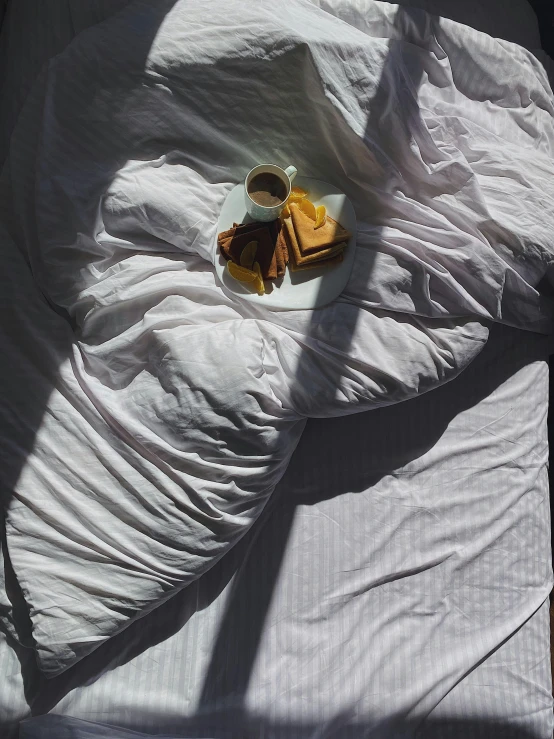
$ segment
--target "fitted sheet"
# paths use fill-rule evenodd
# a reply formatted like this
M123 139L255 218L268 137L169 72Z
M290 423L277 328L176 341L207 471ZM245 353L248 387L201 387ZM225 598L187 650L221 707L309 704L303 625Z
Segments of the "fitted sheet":
M551 737L553 731L547 598L551 585L551 569L546 424L548 382L547 339L497 325L481 355L456 380L420 398L348 418L311 420L269 509L242 542L198 582L106 644L66 674L49 681L39 678L25 649L17 655L3 642L0 663L4 672L0 714L24 717L26 710L19 660L29 662L23 672L38 695L34 702L35 715L49 711L140 730L196 736L286 737L411 736L418 729L426 736L508 736Z

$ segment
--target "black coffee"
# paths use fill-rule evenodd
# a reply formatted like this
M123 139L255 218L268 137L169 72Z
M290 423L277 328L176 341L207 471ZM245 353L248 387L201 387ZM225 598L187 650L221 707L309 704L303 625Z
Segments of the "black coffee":
M272 207L280 204L286 199L287 193L287 189L284 183L277 175L270 173L260 173L252 178L248 186L248 193L252 200L258 204L265 207Z

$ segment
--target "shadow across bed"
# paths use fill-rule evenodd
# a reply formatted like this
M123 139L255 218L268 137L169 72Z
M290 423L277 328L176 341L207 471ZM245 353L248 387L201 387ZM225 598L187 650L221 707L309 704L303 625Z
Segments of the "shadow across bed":
M183 731L194 732L194 736L229 737L229 729L217 729L218 709L234 696L244 695L250 679L268 609L287 545L297 505L312 505L328 497L367 490L385 476L431 449L453 419L465 409L472 407L527 363L543 358L539 343L529 342L530 352L517 351L524 340L518 331L497 326L491 330L491 339L478 359L455 381L459 392L444 387L404 403L363 414L334 420L332 432L327 421L311 420L290 466L262 517L235 549L203 577L202 600L198 599L198 589L195 584L175 596L180 606L163 607L135 623L60 677L47 681L34 670L30 671L28 698L32 701L32 715L39 715L51 709L73 688L92 682L105 671L129 661L149 647L177 632L192 614L211 603L230 581L234 580L233 591L213 648L197 717L191 721L190 731L183 721ZM487 731L494 737L533 737L524 731L492 722L447 720L425 723L425 737L468 736ZM380 726L387 735L405 737L418 735L419 725L392 718ZM264 726L274 736L314 736L315 726ZM226 727L245 721L244 737L258 737L260 726L250 726L245 711L225 716ZM336 737L363 736L376 726L348 725L349 717L341 717L342 723ZM29 452L33 443L33 432L40 423L40 407L34 406L22 448ZM410 422L411 417L425 414L434 420L423 435ZM418 115L417 101L408 95L405 100L406 120ZM399 10L403 23L411 18L415 24L420 16ZM398 428L393 442L382 432L382 428ZM348 473L336 480L333 471L338 464ZM23 457L13 475L14 485L24 462ZM156 720L158 731L164 731L164 716ZM252 582L258 586L254 605L251 595ZM350 336L345 333L343 350L348 351ZM134 716L133 728L140 728L140 716ZM347 446L337 444L337 438L349 439ZM301 360L298 373L308 371ZM414 70L414 80L422 75L422 70ZM210 715L209 728L204 722L204 715ZM32 661L24 657L27 671ZM248 629L244 629L245 615L248 619ZM368 131L375 122L369 120Z

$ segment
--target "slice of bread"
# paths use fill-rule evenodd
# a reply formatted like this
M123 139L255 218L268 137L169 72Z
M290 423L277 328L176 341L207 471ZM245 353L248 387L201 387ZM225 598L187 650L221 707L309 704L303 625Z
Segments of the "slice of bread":
M293 202L290 206L291 216L297 241L301 254L305 256L319 250L331 247L339 243L348 241L351 234L336 221L327 215L326 222L320 227L315 230L315 222L308 216Z
M303 256L299 246L294 226L291 218L284 219L288 247L291 260L298 266L320 261L335 255L343 251L346 246L345 242L339 243L327 248L324 248Z
M258 241L255 259L259 264L263 279L274 280L277 278L277 264L275 244L272 238L268 226L254 230L240 233L222 239L219 243L220 248L225 258L230 259L237 264L240 264L240 256L245 246L251 241Z

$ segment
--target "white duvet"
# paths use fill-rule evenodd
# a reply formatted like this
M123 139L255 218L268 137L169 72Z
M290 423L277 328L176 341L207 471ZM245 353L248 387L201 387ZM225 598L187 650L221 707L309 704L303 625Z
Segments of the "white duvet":
M4 421L12 424L19 403L36 414L30 446L25 422L14 424L13 443L22 461L16 477L2 480L11 494L6 517L7 548L42 671L54 676L210 568L251 527L283 473L308 417L347 414L397 402L434 388L457 375L482 349L492 320L539 332L549 331L551 307L537 288L551 266L554 228L554 104L544 70L529 52L446 21L378 2L236 1L181 2L134 3L113 19L82 34L48 69L22 116L4 175L3 294L9 309L2 336L15 376L28 378L23 400L17 382L3 404ZM358 231L355 264L346 292L333 304L315 311L270 311L224 292L213 271L217 215L226 195L255 163L294 164L301 173L331 182L345 192L357 209ZM10 601L4 595L4 622L17 631ZM47 307L41 295L65 317Z

